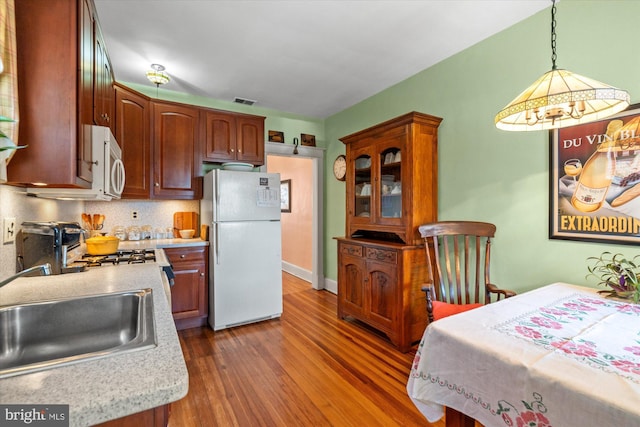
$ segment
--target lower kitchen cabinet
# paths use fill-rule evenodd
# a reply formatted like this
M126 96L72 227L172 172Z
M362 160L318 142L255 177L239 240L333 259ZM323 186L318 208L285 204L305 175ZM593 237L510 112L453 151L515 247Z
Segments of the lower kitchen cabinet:
M174 285L171 289L172 313L178 330L206 325L208 316L208 246L191 246L189 247L165 248L164 250L172 266L175 277Z
M96 427L138 427L142 426L149 427L167 427L170 411L170 405L168 404L120 418L96 425Z
M386 334L392 343L403 352L409 351L413 343L420 340L427 324L427 318L424 295L421 289L426 278L427 268L426 257L423 246L354 239L338 238L338 317L343 319L349 317L356 319Z

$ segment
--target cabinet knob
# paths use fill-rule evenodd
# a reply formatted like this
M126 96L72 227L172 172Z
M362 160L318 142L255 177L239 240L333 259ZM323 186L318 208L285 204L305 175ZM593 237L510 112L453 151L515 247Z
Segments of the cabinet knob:
M160 185L157 181L155 184L155 187L160 187Z
M185 259L184 258L186 257L185 254L181 254L180 257L181 258Z
M238 153L242 153L242 150L240 149L238 149Z
M204 273L200 273L200 276L203 277L206 275Z
M231 153L234 153L235 151L235 149L231 149Z

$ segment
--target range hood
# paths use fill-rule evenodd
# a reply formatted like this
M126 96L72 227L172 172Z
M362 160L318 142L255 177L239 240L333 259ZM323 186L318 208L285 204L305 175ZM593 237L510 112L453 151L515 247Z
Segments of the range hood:
M62 200L73 200L96 201L109 201L113 199L113 197L106 195L102 192L97 191L93 189L83 189L61 188L47 188L31 187L26 190L27 196L42 198Z

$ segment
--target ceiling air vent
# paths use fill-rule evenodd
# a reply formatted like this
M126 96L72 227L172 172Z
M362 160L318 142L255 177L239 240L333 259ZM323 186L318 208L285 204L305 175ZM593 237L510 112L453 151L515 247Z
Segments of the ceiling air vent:
M236 103L247 105L253 105L258 101L253 100L236 97L234 99L235 104Z

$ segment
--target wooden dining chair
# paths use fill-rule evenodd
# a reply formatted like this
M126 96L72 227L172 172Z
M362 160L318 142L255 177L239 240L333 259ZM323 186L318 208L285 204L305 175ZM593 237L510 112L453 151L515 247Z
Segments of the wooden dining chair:
M496 228L494 224L470 221L440 221L419 226L419 231L425 242L425 250L428 263L428 280L422 289L425 293L429 322L492 302L516 295L513 291L500 289L490 281L490 257L491 241L495 234Z

